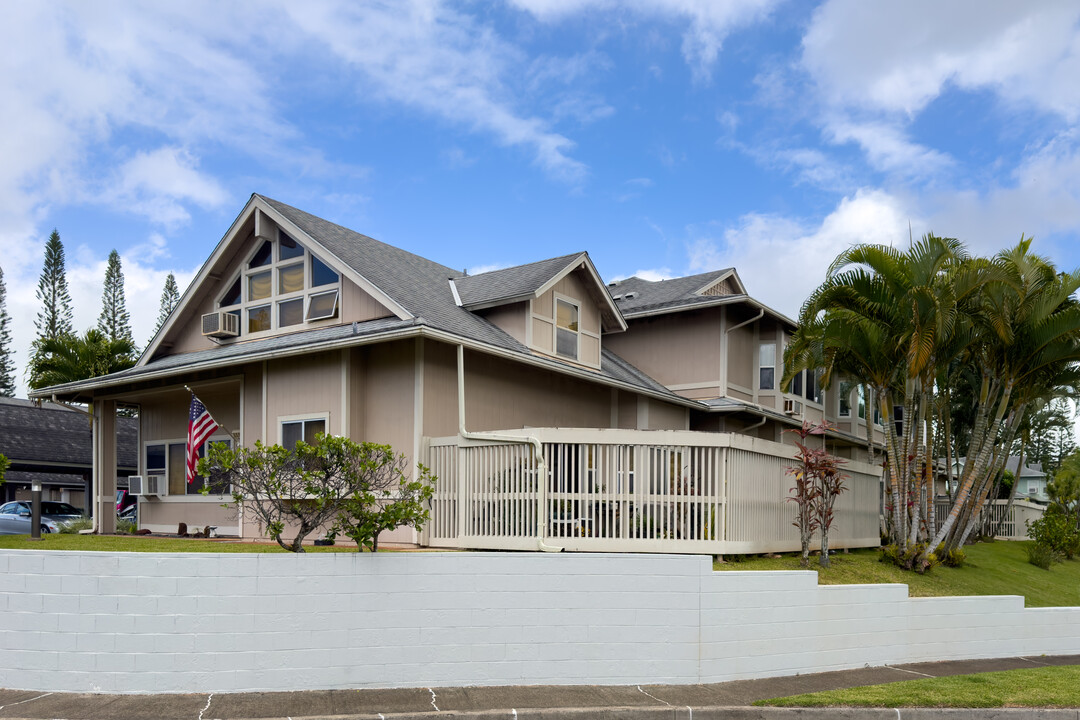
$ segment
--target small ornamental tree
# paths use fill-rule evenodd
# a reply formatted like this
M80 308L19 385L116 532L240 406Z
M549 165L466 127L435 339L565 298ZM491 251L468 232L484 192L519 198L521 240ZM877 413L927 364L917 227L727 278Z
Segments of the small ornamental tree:
M303 539L319 529L339 530L350 537L366 540L373 533L367 545L375 549L378 532L407 524L420 527L427 518L426 500L430 499L432 478L422 466L416 483L404 482L404 458L394 455L390 447L353 441L346 438L319 434L314 444L299 442L292 452L279 445L265 446L257 440L254 448L231 449L225 443L211 443L198 466L199 474L209 476L217 483L231 483L233 503L247 517L255 517L265 533L287 551L303 553ZM291 542L283 537L289 525L297 530Z
M404 526L410 526L419 530L429 518L428 505L434 491L434 478L426 467L418 464L416 478L411 480L405 475L406 463L403 455L395 455L390 446L365 443L355 447L348 460L351 490L343 505L343 510L334 527L335 531L352 539L357 544L359 553L366 547L377 553L379 533Z
M800 429L786 430L800 436L795 442L798 449L798 464L787 469L788 473L795 477L796 486L790 490L795 494L786 498L797 505L796 519L792 524L799 529L802 556L801 563L803 567L808 567L810 547L815 532L820 531L821 536L819 564L829 568L829 556L828 533L834 521L834 506L836 498L846 490L843 483L847 476L839 471L839 467L844 461L822 449L811 448L806 445L807 439L813 435L823 436L829 427L825 422L815 424L805 421Z

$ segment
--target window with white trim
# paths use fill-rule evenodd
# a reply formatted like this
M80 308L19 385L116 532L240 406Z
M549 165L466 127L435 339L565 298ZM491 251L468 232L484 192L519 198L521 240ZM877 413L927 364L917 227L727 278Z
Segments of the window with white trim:
M281 445L287 450L294 450L299 440L311 445L315 443L318 434L327 432L327 421L325 417L281 421Z
M307 323L336 318L340 311L341 278L337 272L279 229L276 239L263 241L248 260L243 269L218 299L218 309L237 315L242 336L298 328Z
M838 416L843 417L851 417L851 393L854 385L849 381L840 381L839 386L839 401Z
M556 297L555 302L556 325L555 330L555 346L557 355L577 360L579 352L579 306L571 301Z
M776 352L776 343L761 343L759 349L759 389L764 390L771 390L775 388Z
M169 496L200 494L200 489L205 486L210 487L210 494L223 495L231 493L230 485L222 478L211 476L199 476L190 485L186 481L186 439L148 441L144 445L144 474L148 476L161 476L165 478ZM223 443L228 447L232 447L232 439L227 435L215 435L199 448L199 458L205 457L206 446L210 443Z

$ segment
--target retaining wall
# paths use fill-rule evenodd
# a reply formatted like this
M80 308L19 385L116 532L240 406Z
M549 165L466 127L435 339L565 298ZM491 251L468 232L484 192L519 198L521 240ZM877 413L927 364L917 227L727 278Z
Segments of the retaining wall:
M0 551L0 687L54 691L146 692L202 692L451 685L703 683L917 661L1024 655L1080 653L1080 607L1024 609L1022 597L908 598L905 585L817 586L814 572L712 572L708 556L497 553L417 553L270 555Z

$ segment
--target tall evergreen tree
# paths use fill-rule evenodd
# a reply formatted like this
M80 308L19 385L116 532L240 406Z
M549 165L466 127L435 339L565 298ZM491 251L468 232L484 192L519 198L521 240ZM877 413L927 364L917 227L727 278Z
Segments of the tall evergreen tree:
M6 286L4 280L2 267L0 270L0 396L11 397L15 395L15 366L11 349L12 340L10 326L11 319L6 310Z
M166 279L161 299L159 316L155 327L154 334L156 335L163 325L172 311L178 303L179 299L179 294L175 278L173 274L169 273Z
M42 302L42 308L39 312L35 321L37 334L32 346L32 355L26 369L27 376L34 377L38 366L43 359L42 342L53 340L72 333L72 310L66 275L64 248L58 232L55 227L45 245L44 262L36 293L37 299Z
M119 253L114 249L109 254L104 283L102 310L98 320L97 327L109 340L123 340L133 344L133 337L130 325L130 317L126 307L124 287L124 278Z

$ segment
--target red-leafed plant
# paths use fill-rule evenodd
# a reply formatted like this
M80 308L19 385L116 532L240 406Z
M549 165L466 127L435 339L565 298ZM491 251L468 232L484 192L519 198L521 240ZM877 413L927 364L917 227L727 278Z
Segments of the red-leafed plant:
M835 519L834 506L836 498L847 489L843 483L848 476L840 472L840 467L845 461L829 453L825 449L809 448L806 443L808 438L813 435L824 436L828 428L827 422L813 423L805 421L800 429L785 430L798 435L799 439L795 441L798 451L797 458L798 464L786 469L794 477L796 484L787 500L797 504L796 520L792 524L799 529L802 555L801 564L805 567L809 565L809 552L814 533L820 530L821 536L819 564L824 567L829 567L828 533Z

